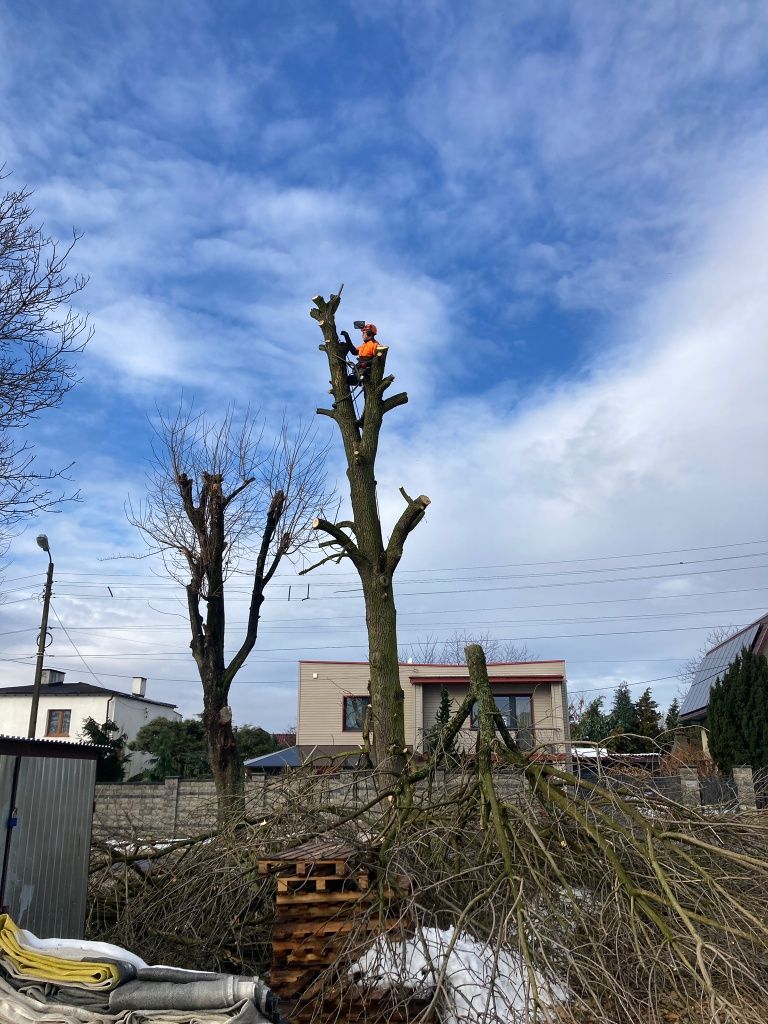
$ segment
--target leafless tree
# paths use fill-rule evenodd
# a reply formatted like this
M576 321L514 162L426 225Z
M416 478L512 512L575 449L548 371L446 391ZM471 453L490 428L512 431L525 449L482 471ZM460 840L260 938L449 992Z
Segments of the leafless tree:
M77 381L74 357L81 352L91 335L86 316L75 312L68 303L86 286L86 277L67 274L67 263L78 235L63 247L45 233L42 227L34 223L29 189L11 189L0 197L0 538L7 540L8 534L29 516L52 509L65 497L55 482L65 474L67 469L41 471L36 467L33 449L21 432L42 411L57 407ZM0 172L0 182L8 177Z
M238 425L231 409L219 424L181 409L172 419L161 418L156 437L146 499L136 508L128 505L128 520L141 531L151 550L162 555L167 572L185 589L191 634L191 648L203 689L203 718L210 760L222 817L238 812L243 785L243 767L239 761L228 698L230 686L255 645L265 591L282 561L312 541L311 517L328 502L324 468L325 449L317 444L315 433L301 425L293 432L284 423L274 440L268 438L264 427L248 412ZM255 556L255 566L244 573L252 580L247 626L235 654L228 659L225 653L225 586L246 556Z
M402 646L399 651L399 661L404 662L412 662L418 664L441 664L448 663L443 659L444 643L435 634L428 634L422 639Z
M411 661L421 664L444 664L457 665L464 664L464 649L471 644L480 644L484 650L489 663L510 663L532 661L535 656L525 644L519 644L513 641L500 640L487 630L479 633L456 630L446 639L441 641L433 635L428 635L422 640L406 645L400 651L400 661Z

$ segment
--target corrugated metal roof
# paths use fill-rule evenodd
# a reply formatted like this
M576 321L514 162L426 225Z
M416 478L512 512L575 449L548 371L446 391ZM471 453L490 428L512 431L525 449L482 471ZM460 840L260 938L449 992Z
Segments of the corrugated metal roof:
M71 756L77 756L76 751L82 752L85 757L93 756L91 752L106 751L112 749L105 745L97 745L83 741L42 737L33 739L25 736L14 736L0 733L0 753L8 753L11 747L17 747L23 744L27 749L23 752L34 755L38 750L42 756Z
M693 681L680 710L680 717L689 716L706 709L708 705L711 688L740 654L744 647L751 650L762 628L768 620L767 615L737 633L732 637L713 648L702 658Z

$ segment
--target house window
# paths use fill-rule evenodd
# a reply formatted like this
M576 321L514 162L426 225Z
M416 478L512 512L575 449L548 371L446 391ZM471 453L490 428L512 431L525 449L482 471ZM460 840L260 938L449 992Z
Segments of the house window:
M370 696L345 696L343 699L343 729L346 731L355 731L360 732L363 728L366 710L370 702Z
M528 695L503 695L499 694L494 697L496 706L500 710L504 723L515 738L521 749L526 750L532 749L534 742L532 707L532 698ZM472 706L471 719L471 725L473 729L477 729L477 704Z
M61 737L70 735L71 710L66 710L57 709L48 711L47 717L46 736Z

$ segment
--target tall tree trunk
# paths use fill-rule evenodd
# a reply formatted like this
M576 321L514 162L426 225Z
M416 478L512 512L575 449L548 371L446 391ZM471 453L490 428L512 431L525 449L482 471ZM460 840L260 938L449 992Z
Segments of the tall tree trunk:
M245 811L244 796L244 767L237 753L237 742L232 723L232 713L220 688L213 684L205 687L203 721L206 735L208 756L216 790L219 825L223 826L242 819Z
M375 762L381 772L391 775L399 775L405 768L404 694L400 681L397 642L396 610L393 597L391 580L382 574L380 578L364 583L369 657L369 692L371 700L371 724Z
M404 720L404 694L400 683L393 576L402 556L405 539L423 517L430 500L424 494L413 500L401 487L406 508L395 525L388 542L384 544L376 492L375 463L383 414L409 401L405 392L385 399L384 394L395 379L385 375L386 350L381 350L374 359L369 379L364 385L365 409L360 421L357 417L347 376L346 349L339 341L335 323L335 313L340 301L339 295L332 295L327 302L320 296L315 297L311 316L318 321L323 332L324 344L320 346L328 358L334 402L332 409L317 409L318 414L331 417L338 425L345 451L353 520L333 523L317 518L313 525L328 536L321 546L332 550L320 563L349 557L359 574L365 601L369 651L369 690L371 701L374 758L381 783L385 786L404 771L406 754Z

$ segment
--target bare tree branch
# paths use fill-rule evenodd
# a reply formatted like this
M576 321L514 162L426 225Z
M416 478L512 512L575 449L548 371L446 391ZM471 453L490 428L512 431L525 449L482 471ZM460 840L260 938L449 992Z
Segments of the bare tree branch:
M40 412L58 407L77 381L74 357L82 351L92 334L85 315L76 312L68 305L85 288L87 278L67 273L67 264L79 236L74 232L70 243L63 247L32 222L31 191L25 188L8 190L0 199L0 532L4 537L30 515L54 509L68 495L47 485L66 476L68 468L43 471L36 469L33 449L19 434ZM6 178L0 167L0 182Z
M386 560L387 570L390 574L394 572L402 558L404 544L407 537L424 517L427 508L432 501L425 495L421 495L417 498L411 500L408 506L401 515L392 532L386 551Z
M159 417L146 498L137 508L128 501L127 518L139 530L152 550L160 551L169 574L185 588L193 654L203 688L204 714L209 756L222 808L231 807L242 788L242 765L238 759L228 699L230 686L256 644L261 607L266 589L284 559L314 541L310 516L328 502L324 469L325 449L317 444L314 432L301 425L291 432L284 422L274 439L267 439L264 425L248 412L238 424L231 409L219 424L180 408L173 418ZM236 652L227 665L225 657L226 624L225 603L227 581L245 559L256 558L252 569L248 621Z

